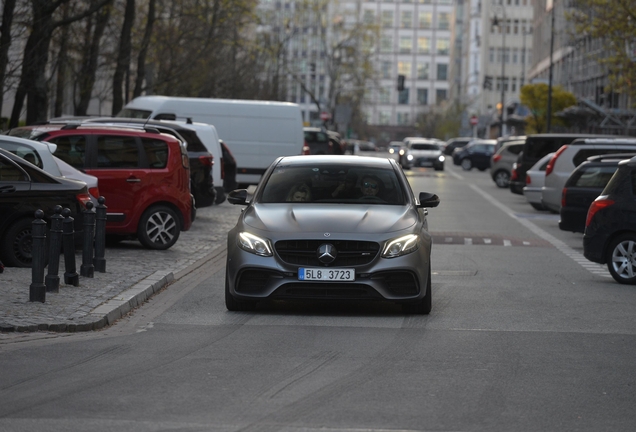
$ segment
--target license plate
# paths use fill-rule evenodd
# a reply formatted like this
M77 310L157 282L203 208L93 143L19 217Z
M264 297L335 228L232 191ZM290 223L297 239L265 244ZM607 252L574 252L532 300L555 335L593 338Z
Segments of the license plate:
M355 269L346 269L338 268L340 269L316 268L299 268L298 273L298 280L305 281L331 281L335 282L344 281L355 281Z

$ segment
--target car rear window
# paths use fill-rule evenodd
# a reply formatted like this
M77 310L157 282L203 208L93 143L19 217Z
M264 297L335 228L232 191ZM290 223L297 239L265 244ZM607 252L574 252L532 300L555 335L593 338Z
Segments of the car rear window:
M590 188L599 188L603 190L617 169L617 165L613 166L596 166L586 167L574 173L572 179L568 182L572 186Z
M187 143L187 150L193 152L209 152L205 146L198 136L195 131L189 130L179 130L178 132L183 138Z

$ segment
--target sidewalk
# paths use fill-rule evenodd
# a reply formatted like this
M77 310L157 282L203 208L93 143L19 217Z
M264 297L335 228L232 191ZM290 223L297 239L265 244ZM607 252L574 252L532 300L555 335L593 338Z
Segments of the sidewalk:
M226 203L197 210L197 217L189 231L182 232L176 244L166 251L145 250L138 241L126 241L117 246L106 248L106 273L94 272L94 278L80 277L80 286L64 285L64 270L63 259L60 265L60 293L47 292L45 303L29 302L29 287L31 283L31 268L6 268L0 276L0 332L54 331L61 332L72 332L96 330L111 324L170 283L187 272L189 268L221 252L219 248L226 243L228 231L235 225L242 208ZM76 266L79 274L82 258L80 250L76 255Z

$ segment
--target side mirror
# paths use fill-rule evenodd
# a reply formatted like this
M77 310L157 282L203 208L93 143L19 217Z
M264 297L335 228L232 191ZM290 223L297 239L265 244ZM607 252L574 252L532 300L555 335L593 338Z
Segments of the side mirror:
M239 205L244 205L248 203L248 197L249 195L247 189L239 189L229 192L227 197L227 201L232 204Z
M421 192L419 195L419 203L418 207L427 207L431 208L436 207L439 205L440 201L439 197L435 194L430 193L426 192Z

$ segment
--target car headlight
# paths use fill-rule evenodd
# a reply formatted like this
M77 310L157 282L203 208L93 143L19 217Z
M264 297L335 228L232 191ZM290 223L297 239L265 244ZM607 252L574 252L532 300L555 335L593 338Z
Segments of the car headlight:
M410 162L411 159L412 161L414 157L412 156L414 155L409 154L408 156L407 154L407 158Z
M396 151L395 150L391 148L390 150L389 148L389 153L392 154Z
M415 234L410 234L405 236L397 238L387 242L382 253L382 258L392 258L401 256L410 253L414 251L418 248L418 241L419 237Z
M246 251L260 256L264 256L268 257L273 255L269 240L261 238L247 232L240 232L238 238L238 243L241 248Z
M445 161L445 157L442 155L441 154L438 158L438 159L440 162L444 162Z

